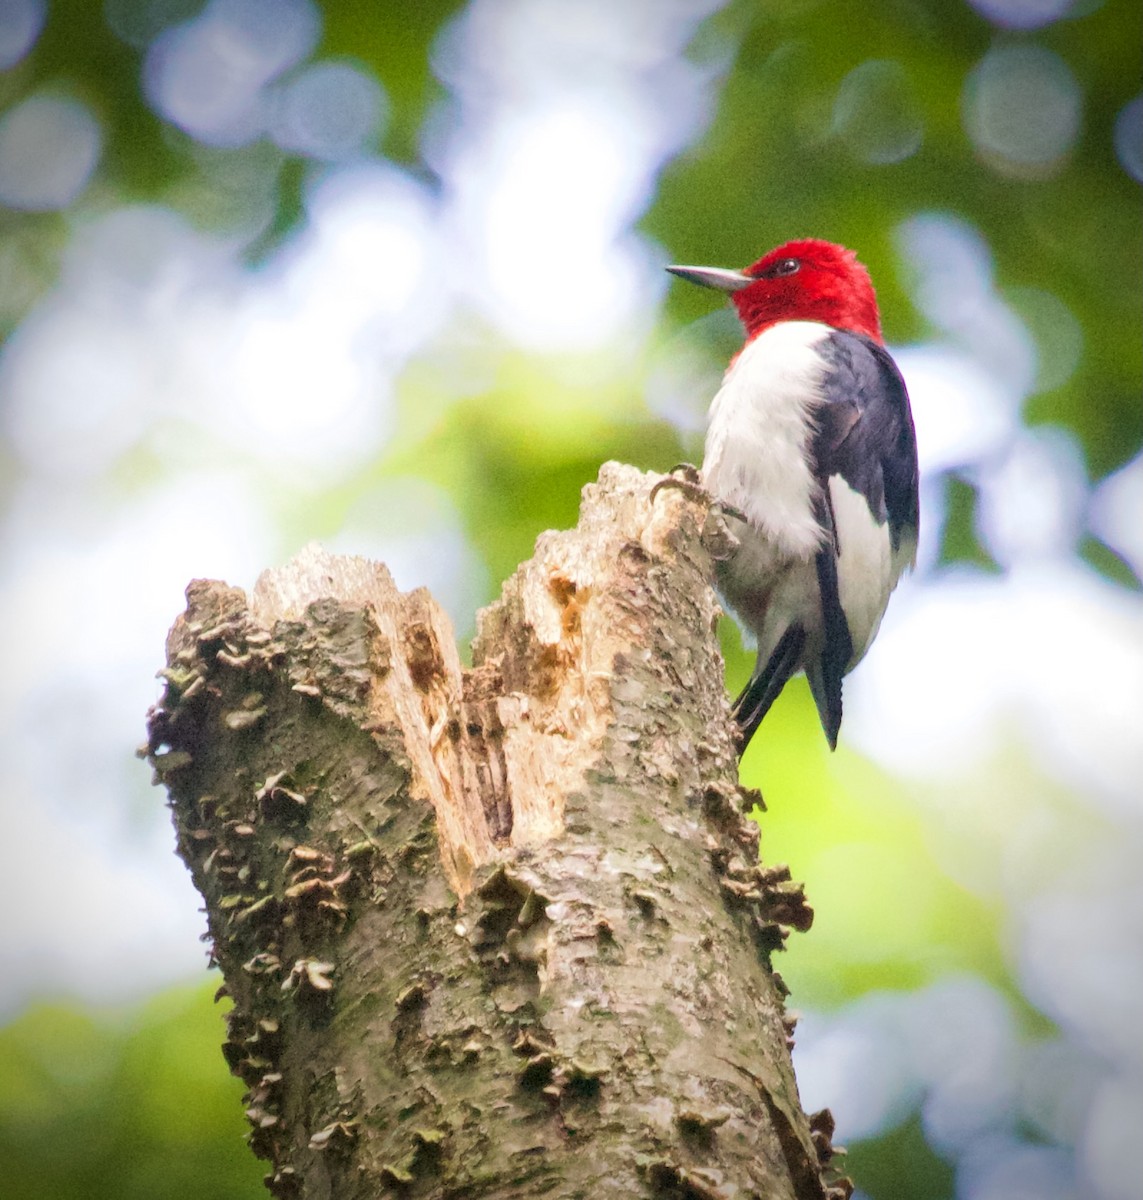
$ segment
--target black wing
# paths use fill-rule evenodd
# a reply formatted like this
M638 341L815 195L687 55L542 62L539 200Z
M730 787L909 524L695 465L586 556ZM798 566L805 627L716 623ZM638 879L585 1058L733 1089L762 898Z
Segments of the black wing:
M893 548L897 548L906 532L915 537L918 526L918 470L914 427L906 388L899 371L885 348L864 336L839 331L833 333L816 347L830 367L822 383L823 400L816 415L819 427L813 446L815 473L823 488L831 475L840 475L852 489L864 496L876 521L888 521Z
M904 536L916 537L918 522L918 471L914 428L906 388L896 364L882 346L864 336L836 331L816 347L829 366L822 385L823 397L815 415L817 429L812 446L815 475L821 487L817 516L830 537L816 559L825 640L819 663L808 664L807 673L830 748L835 747L842 714L842 679L854 654L852 640L839 595L837 569L840 548L827 485L831 477L840 476L852 490L863 496L875 521L888 524L892 548L898 549Z

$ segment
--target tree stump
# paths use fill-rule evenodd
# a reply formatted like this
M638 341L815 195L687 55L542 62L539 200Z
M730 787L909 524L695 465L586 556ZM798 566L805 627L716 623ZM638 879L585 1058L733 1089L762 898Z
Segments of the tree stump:
M812 915L785 868L758 866L758 827L742 815L758 797L739 788L704 537L717 522L701 502L675 489L649 496L655 477L609 463L585 492L577 529L541 535L534 554L479 616L471 670L461 667L449 621L427 592L399 593L383 565L306 548L290 565L262 575L251 597L218 581L195 581L168 639L165 696L149 715L149 756L170 797L179 848L205 901L214 956L233 1002L224 1056L246 1085L252 1149L273 1164L266 1183L276 1196L357 1197L846 1197L850 1186L830 1168L830 1118L802 1113L790 1061L782 982L769 963L789 927L807 928Z

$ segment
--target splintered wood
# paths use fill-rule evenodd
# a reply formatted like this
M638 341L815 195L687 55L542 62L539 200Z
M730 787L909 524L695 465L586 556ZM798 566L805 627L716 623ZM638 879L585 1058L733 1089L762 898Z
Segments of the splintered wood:
M312 603L330 599L371 613L376 644L361 650L386 668L375 672L368 703L372 725L398 727L409 754L416 792L433 806L442 858L450 883L461 897L471 889L474 869L494 858L498 847L536 844L561 833L566 799L579 788L605 733L614 720L612 687L617 663L648 652L659 629L637 601L648 561L676 555L679 493L667 492L649 500L653 478L618 464L606 464L597 483L585 487L580 522L574 530L542 534L533 557L505 583L499 600L478 614L472 669L462 668L450 619L425 589L401 594L384 564L355 557L332 555L312 543L284 567L263 572L255 587L249 615L269 632L278 621L298 621ZM713 596L703 612L687 614L708 627L718 616Z

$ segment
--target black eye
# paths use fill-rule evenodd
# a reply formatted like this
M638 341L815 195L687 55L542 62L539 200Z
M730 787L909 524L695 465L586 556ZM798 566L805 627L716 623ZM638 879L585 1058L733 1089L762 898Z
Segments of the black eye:
M776 278L792 274L798 271L802 265L799 259L793 258L785 258L779 260L767 267L759 273L758 277L767 279Z

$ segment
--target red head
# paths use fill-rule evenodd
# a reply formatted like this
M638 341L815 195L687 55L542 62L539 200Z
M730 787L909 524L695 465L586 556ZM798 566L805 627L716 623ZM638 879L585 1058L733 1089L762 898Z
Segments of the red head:
M772 250L742 272L710 268L670 267L666 269L690 281L730 293L749 340L771 326L782 321L815 321L882 341L879 316L875 293L868 273L853 252L832 243L816 239L794 240Z

